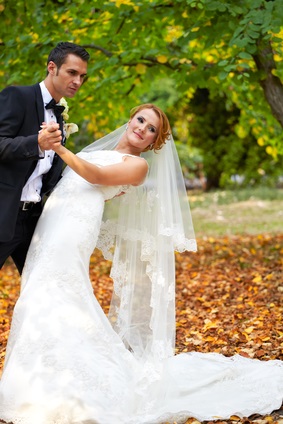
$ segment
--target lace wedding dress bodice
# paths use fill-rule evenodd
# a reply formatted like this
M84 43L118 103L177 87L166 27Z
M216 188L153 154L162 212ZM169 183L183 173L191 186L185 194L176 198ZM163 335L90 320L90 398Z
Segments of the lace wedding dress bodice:
M22 278L21 294L15 307L2 378L0 384L0 419L17 424L141 424L182 423L191 416L201 420L228 418L232 415L247 416L255 412L265 414L281 406L283 391L283 367L281 361L262 362L237 356L229 358L216 354L189 353L170 357L162 360L136 357L123 343L119 335L115 332L96 299L89 278L89 259L97 243L105 201L130 189L124 186L104 187L88 183L69 169L48 200L33 237ZM94 153L80 153L81 157L100 166L122 161L124 156L114 150Z

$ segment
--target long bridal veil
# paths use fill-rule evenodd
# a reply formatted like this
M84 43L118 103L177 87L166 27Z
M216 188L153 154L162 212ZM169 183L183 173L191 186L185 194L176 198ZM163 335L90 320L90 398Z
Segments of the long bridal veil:
M159 360L174 355L175 339L175 262L174 251L196 251L196 243L188 200L180 164L172 134L161 150L156 153L149 151L141 154L149 164L148 176L141 186L132 188L124 195L118 197L106 204L98 245L106 258L113 261L111 273L114 287L109 316L111 323L126 345L138 358ZM126 128L126 124L87 147L82 152L93 152L99 150L113 150Z

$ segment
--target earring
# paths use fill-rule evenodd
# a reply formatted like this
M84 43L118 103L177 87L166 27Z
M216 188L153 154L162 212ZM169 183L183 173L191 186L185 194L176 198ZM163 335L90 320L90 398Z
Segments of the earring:
M128 128L128 123L126 126L126 131Z

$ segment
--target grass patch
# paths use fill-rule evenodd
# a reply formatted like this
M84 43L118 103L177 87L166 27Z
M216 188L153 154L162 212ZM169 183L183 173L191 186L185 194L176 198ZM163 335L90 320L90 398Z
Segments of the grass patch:
M246 189L218 191L207 193L200 193L190 192L189 196L194 226L197 238L207 236L219 236L243 234L283 233L283 190L265 187L253 188L255 189L248 188Z

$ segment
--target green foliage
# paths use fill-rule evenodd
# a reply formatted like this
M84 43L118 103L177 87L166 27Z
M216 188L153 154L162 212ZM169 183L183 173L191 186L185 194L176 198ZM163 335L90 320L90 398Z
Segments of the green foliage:
M256 67L255 58L267 44L271 43L274 62L272 73L282 81L283 75L282 44L282 0L267 1L263 0L154 0L114 0L110 1L96 0L89 2L82 0L14 0L0 0L1 33L0 38L0 85L33 83L44 78L47 55L56 42L63 40L76 42L85 46L92 53L88 81L82 88L75 99L70 100L70 120L86 127L92 137L97 137L125 122L132 107L150 97L161 104L172 120L180 116L182 108L189 102L197 88L207 88L212 96L225 92L227 108L236 108L240 110L238 128L252 135L274 158L283 151L281 138L282 127L272 114L260 84L266 75ZM162 96L162 81L170 79L179 100L167 105ZM177 133L177 139L184 138L182 133ZM153 98L152 91L157 95Z
M235 106L227 111L226 102L226 98L224 95L211 98L207 89L197 90L193 99L190 103L191 120L189 128L192 146L197 147L202 155L204 167L207 179L207 189L234 186L232 177L236 175L244 178L240 185L255 185L261 183L275 185L275 182L282 173L283 161L281 157L278 161L271 160L267 153L256 143L253 136L250 132L240 133L240 137L236 134L235 129L239 124L240 112Z

